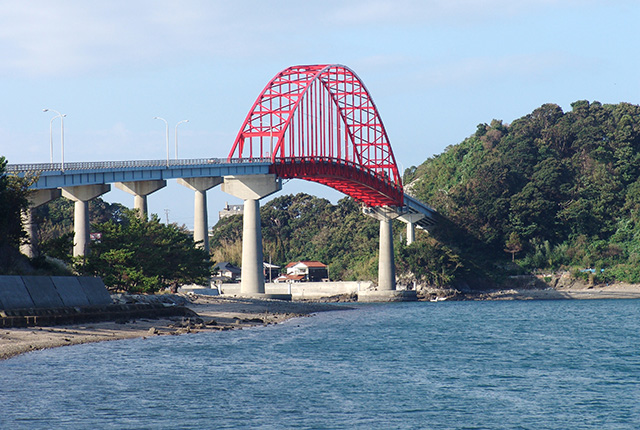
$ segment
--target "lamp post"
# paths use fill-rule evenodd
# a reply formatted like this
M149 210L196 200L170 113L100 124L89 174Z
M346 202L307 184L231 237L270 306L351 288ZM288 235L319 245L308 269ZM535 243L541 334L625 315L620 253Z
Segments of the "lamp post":
M175 158L177 161L178 157L178 125L182 124L180 123L185 123L190 121L187 119L178 122L175 127Z
M64 171L64 125L63 118L66 117L66 114L62 114L56 110L45 108L43 112L51 111L56 113L57 115L50 120L50 160L53 164L53 154L52 131L52 121L56 118L60 117L61 121L61 171L65 172Z
M52 117L50 121L50 163L53 164L53 150L52 131L52 124L54 120L60 117L60 115L55 115L57 116ZM65 114L61 115L64 117L67 115Z
M158 117L157 116L153 118L156 119L164 121L166 126L166 143L167 161L167 167L169 167L169 130L168 123L164 118Z

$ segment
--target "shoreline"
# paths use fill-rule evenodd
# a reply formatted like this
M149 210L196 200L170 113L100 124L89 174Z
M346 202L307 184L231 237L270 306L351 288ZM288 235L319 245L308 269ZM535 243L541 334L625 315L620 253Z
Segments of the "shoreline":
M537 286L525 286L486 291L468 292L462 292L455 290L428 290L426 298L433 300L438 297L442 300L473 301L496 300L578 300L601 299L640 299L640 284L615 283L608 285L590 285L583 283L575 282L569 285L547 286L541 288Z
M143 318L127 321L109 321L57 326L17 328L0 328L0 360L8 359L15 356L33 351L71 345L137 338L145 339L149 337L230 330L275 324L292 318L308 316L318 312L349 309L347 308L325 303L291 302L211 296L196 296L184 306L199 314L195 317L164 317L156 319Z
M219 296L195 296L189 299L181 297L185 302L185 307L195 312L198 316L188 317L163 317L155 319L143 318L127 321L109 321L57 326L14 328L0 328L0 361L28 352L70 345L137 338L145 339L149 337L240 329L279 323L292 318L308 316L318 312L346 310L351 308L319 301L296 301L292 302ZM619 283L611 285L600 285L592 286L581 284L543 288L518 288L448 295L445 290L430 290L427 294L432 297L438 297L448 301L521 300L573 300L596 299L640 299L640 285Z

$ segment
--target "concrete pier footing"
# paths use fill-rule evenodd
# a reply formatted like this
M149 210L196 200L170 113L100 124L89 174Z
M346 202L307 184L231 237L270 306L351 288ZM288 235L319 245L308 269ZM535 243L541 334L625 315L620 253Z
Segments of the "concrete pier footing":
M379 259L378 288L381 290L395 290L396 286L394 253L393 240L393 232L390 218L380 219L379 246Z
M415 290L362 290L357 293L358 298L358 302L385 302L408 301L417 301L417 294Z
M116 183L116 188L120 189L130 194L134 195L134 209L138 211L140 216L146 218L148 213L147 200L148 195L165 187L166 185L166 180L149 180L147 181L123 182Z
M98 184L94 185L90 185L66 187L62 189L62 196L73 201L74 201L74 242L73 255L74 257L86 255L88 251L89 235L90 228L89 224L88 201L97 197L110 191L110 185L106 184Z
M407 245L412 244L415 240L415 224L426 216L423 214L412 213L408 214L403 214L397 218L406 224L406 241Z
M262 247L261 222L259 211L259 200L255 199L248 199L244 201L243 228L242 257L241 293L247 295L264 294L263 250Z

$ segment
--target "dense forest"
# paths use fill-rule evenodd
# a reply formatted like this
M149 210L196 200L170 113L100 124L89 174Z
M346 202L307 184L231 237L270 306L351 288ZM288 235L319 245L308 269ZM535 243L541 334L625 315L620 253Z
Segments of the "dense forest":
M407 187L415 196L428 202L469 237L474 237L467 244L453 240L456 249L465 248L472 255L488 254L497 262L505 253L513 257L520 268L529 271L569 269L577 276L589 268L601 281L620 280L640 283L640 107L625 103L606 105L596 102L578 101L572 104L572 111L564 113L558 105L546 104L509 124L494 119L490 124L480 124L473 135L407 172Z

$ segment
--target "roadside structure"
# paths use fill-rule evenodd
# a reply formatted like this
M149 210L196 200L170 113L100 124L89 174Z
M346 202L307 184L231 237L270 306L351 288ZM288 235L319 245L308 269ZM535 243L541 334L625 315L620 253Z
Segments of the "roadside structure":
M301 280L312 282L320 282L329 280L328 270L328 266L318 261L299 261L290 263L286 266L287 276L293 276L295 277L302 276Z
M218 270L218 277L223 279L227 279L232 281L236 281L240 278L241 274L241 268L238 267L228 262L220 262L214 266L214 270Z

